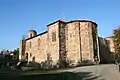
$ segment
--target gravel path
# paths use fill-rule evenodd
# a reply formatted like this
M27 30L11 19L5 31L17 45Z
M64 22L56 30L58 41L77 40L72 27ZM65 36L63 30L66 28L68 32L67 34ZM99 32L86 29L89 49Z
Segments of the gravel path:
M79 67L72 69L66 70L66 71L78 73L76 74L80 75L83 79L84 80L120 80L120 72L118 70L118 66L113 64L107 64L103 65L99 65L89 66L83 67Z

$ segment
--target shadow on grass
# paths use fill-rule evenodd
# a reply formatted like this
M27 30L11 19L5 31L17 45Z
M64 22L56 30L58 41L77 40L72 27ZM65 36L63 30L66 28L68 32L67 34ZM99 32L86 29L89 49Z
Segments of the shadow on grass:
M79 76L84 80L106 80L101 76L97 76L95 75L91 72L76 72L78 73L74 73L78 76Z
M102 77L93 75L92 74L91 72L80 72L76 73L70 72L53 72L55 71L51 72L47 72L47 71L43 73L39 72L35 73L37 72L24 72L26 73L22 72L14 72L4 73L0 73L0 80L84 80L82 79L87 80L99 80L97 79L101 80L99 79ZM103 80L105 79L100 79Z

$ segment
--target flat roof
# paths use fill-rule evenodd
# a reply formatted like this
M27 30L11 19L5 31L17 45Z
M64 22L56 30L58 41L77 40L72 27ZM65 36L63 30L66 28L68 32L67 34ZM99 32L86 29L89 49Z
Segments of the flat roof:
M62 20L58 20L56 21L55 21L47 25L48 26L49 26L58 22L66 23L66 22Z
M72 20L68 21L58 20L51 23L46 26L49 26L58 22L66 23L67 25L67 23L78 22L90 22L96 25L97 26L98 26L96 22L90 20L80 19L82 20L78 19L79 20Z
M77 22L90 22L96 25L97 25L97 23L93 21L89 20L80 19L82 20L77 19L79 20L71 20L66 23Z

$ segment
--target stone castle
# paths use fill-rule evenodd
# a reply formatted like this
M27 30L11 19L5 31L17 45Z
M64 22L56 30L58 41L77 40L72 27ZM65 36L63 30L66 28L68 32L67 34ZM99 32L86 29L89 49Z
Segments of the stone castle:
M96 58L99 62L102 58L100 58L101 51L100 50L100 44L98 35L97 30L97 26L98 26L95 22L88 20L79 20L65 21L59 20L54 22L53 22L47 25L47 31L44 32L39 34L34 30L29 30L27 37L25 39L21 40L20 45L20 50L19 59L22 60L24 59L28 61L34 61L39 63L43 61L50 60L54 61L52 62L56 62L59 60L69 60L76 63L76 62L84 60L90 60L94 62ZM103 48L102 46L101 48Z

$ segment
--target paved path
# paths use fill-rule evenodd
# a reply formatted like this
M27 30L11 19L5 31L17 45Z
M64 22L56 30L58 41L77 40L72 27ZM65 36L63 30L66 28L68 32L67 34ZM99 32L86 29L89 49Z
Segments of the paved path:
M99 65L89 66L83 67L79 67L72 69L66 71L74 72L81 76L84 80L120 80L120 72L118 70L118 66L117 66L113 64L108 64L104 65Z

